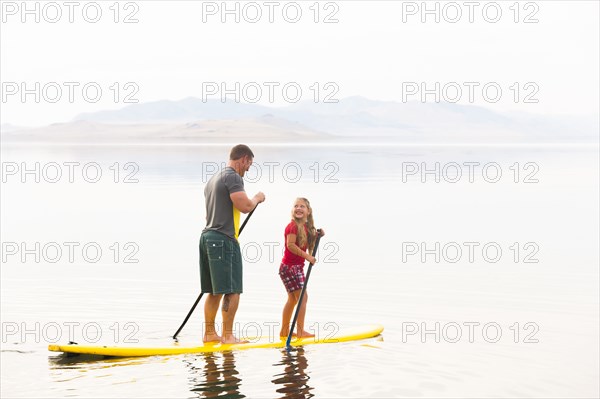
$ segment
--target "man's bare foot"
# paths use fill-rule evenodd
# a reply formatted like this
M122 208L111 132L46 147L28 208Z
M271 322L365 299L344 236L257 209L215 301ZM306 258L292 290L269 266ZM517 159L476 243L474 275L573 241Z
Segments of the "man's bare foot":
M217 343L221 342L222 339L223 338L215 333L211 333L213 334L205 334L203 340L204 343Z
M247 340L241 340L237 338L233 335L227 335L221 339L221 343L224 344L245 344L250 342Z
M305 331L303 331L298 334L297 333L298 338L310 338L315 337L315 335Z

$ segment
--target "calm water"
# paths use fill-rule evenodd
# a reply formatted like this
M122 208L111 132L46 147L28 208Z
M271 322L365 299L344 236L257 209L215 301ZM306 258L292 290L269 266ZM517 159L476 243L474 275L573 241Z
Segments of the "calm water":
M105 360L60 357L45 349L53 341L107 344L167 344L193 302L198 290L197 241L204 224L203 183L227 156L227 146L3 147L2 218L2 247L1 289L2 349L1 355L2 397L575 397L599 397L598 146L483 147L353 146L341 147L253 146L257 166L247 177L247 192L265 191L268 200L258 208L241 237L245 260L245 290L237 317L239 333L266 335L279 318L285 294L277 275L285 226L294 197L303 195L311 200L317 224L327 229L308 288L310 296L307 323L319 333L377 322L386 326L382 337L356 342L306 347L290 354L271 348L216 354ZM180 335L183 344L199 343L203 327L199 310ZM439 163L440 183L435 183L435 162ZM39 183L34 172L22 174L24 169L34 170L38 161Z

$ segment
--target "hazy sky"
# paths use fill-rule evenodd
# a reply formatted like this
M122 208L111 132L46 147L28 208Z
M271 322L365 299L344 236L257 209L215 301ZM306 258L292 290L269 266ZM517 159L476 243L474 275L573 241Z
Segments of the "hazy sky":
M355 95L381 100L435 101L436 81L440 98L466 104L470 102L499 111L520 111L541 114L597 115L599 106L599 5L597 1L476 2L426 2L431 14L424 14L422 2L383 1L289 2L280 1L226 2L232 14L223 14L222 2L183 1L87 2L27 2L31 13L24 13L22 2L2 1L1 51L2 123L37 125L68 121L79 113L124 107L126 97L143 102L165 99L176 100L190 96L219 98L222 82L235 91L235 83L239 81L241 98L270 105L269 90L271 86L273 105L288 105L300 88L304 99L338 99ZM423 99L421 83L433 91ZM32 91L22 99L22 88ZM287 84L287 100L281 88ZM211 87L220 91L209 96Z

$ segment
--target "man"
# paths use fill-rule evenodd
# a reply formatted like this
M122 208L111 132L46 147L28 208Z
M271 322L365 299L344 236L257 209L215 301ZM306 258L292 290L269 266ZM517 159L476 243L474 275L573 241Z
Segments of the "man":
M205 333L203 338L204 342L220 342L224 344L242 343L233 333L233 325L240 295L243 291L242 276L242 258L238 238L240 222L240 213L248 213L265 200L265 196L261 191L251 199L245 194L243 177L252 164L254 155L248 146L240 144L232 148L227 167L212 177L208 182L204 191L206 202L206 216L207 224L201 235L199 248L200 256L201 292L208 294L205 304ZM222 336L218 335L215 328L215 316L223 298L222 311L223 325Z

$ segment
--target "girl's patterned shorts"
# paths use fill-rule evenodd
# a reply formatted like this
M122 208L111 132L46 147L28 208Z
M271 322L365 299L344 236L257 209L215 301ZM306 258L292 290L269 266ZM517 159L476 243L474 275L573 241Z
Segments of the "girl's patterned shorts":
M282 263L279 270L279 275L287 291L287 292L291 292L302 289L304 285L305 280L304 271L304 264L298 265L286 265Z

